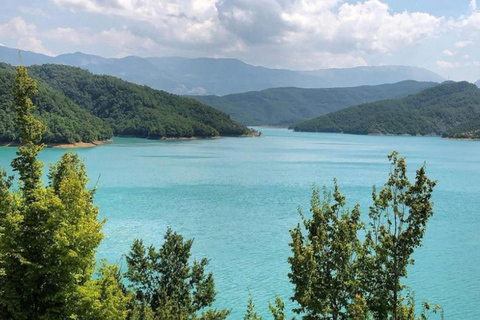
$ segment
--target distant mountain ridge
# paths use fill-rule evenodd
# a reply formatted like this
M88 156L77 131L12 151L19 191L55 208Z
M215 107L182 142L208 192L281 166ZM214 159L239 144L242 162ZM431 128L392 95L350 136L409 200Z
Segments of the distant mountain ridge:
M81 53L63 54L56 57L51 57L41 54L21 50L24 65L52 63L69 65L83 68L97 74L103 74L115 76L128 81L177 94L190 95L222 95L282 87L317 88L346 87L365 85L377 85L387 83L394 83L406 80L441 82L446 80L437 74L422 68L402 66L384 66L318 70L312 71L295 71L283 69L271 69L263 67L250 65L236 59L190 58L169 57L161 58L144 58L133 56L122 58L107 58ZM19 59L18 50L0 46L0 61L16 65Z
M230 115L235 120L245 125L289 125L358 104L380 100L400 98L438 85L438 83L430 82L403 81L398 83L373 86L363 86L347 88L331 88L313 89L291 88L278 88L221 96L191 96L201 102L218 109Z
M317 118L303 122L294 126L294 131L327 132L339 132L355 134L381 134L436 135L455 138L480 138L480 89L473 84L466 82L460 82L454 83L448 82L401 99L380 101L359 105L321 116Z

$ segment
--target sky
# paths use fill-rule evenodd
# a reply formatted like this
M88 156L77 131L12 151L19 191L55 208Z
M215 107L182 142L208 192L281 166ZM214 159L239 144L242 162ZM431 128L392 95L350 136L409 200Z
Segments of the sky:
M467 80L472 82L480 80L480 1L471 0L206 0L0 0L0 45L47 54L52 56L79 51L105 57L122 57L132 55L147 57L175 56L192 57L236 58L248 63L267 67L300 70L387 65L406 65L426 68L454 81Z

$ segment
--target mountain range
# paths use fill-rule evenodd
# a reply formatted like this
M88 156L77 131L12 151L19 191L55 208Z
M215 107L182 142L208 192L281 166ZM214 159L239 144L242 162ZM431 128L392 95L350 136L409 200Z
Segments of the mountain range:
M271 69L259 66L250 65L236 59L190 58L169 57L157 58L145 58L134 56L122 58L105 58L98 56L81 53L64 54L54 57L27 51L21 51L22 63L27 66L48 63L61 64L79 67L86 69L96 74L103 74L115 76L128 81L177 94L188 95L223 95L281 87L319 88L348 87L364 85L377 85L387 83L394 83L406 80L441 82L446 80L437 74L422 68L402 66L379 66L338 69L327 69L311 71L297 71L282 69ZM0 61L15 65L19 65L19 50L0 46Z

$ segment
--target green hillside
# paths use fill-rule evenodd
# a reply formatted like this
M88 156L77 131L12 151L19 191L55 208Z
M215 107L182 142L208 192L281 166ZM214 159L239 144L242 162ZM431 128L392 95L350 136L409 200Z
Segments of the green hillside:
M46 82L49 86L63 93L70 99L96 116L107 121L112 126L115 135L125 135L154 138L167 137L187 137L198 136L207 137L221 135L240 135L248 133L249 129L231 120L229 116L215 109L204 105L193 99L186 98L127 82L111 76L99 76L79 68L60 65L45 64L47 65L29 67L32 76Z
M475 130L475 123L472 123L472 119L480 119L480 90L474 85L467 82L460 82L456 83L446 83L405 98L396 100L388 100L365 104L349 108L313 119L294 126L294 131L335 132L358 134L394 134L460 136L465 129Z
M365 86L346 88L314 89L288 88L278 88L221 96L195 96L194 98L201 102L216 108L230 115L237 121L246 125L288 125L362 103L395 98L401 98L413 93L417 93L423 90L437 85L437 83L429 82L404 81L394 84L388 84L373 86Z
M49 143L69 143L82 141L88 142L110 138L113 134L111 127L105 122L79 106L60 92L54 90L43 82L41 80L38 84L39 93L32 97L34 103L37 107L35 114L43 121L46 126L46 131L43 135L43 141ZM19 133L15 121L15 114L12 93L15 75L15 68L6 64L0 63L0 141L7 142L18 141Z

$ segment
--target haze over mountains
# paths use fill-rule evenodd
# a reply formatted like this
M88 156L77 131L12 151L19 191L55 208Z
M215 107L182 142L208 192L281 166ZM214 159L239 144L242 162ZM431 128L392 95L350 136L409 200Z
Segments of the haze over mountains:
M173 57L159 58L144 58L133 56L117 59L84 54L79 52L52 57L32 52L21 51L24 65L51 63L75 66L83 68L97 74L104 74L116 76L125 80L178 94L191 95L222 95L280 87L320 88L349 87L364 85L376 85L388 83L394 83L406 80L441 82L446 80L437 74L426 69L414 67L394 66L363 67L340 69L329 69L310 71L295 71L283 69L272 69L250 65L235 59L224 59L198 58L194 59ZM16 65L19 61L18 50L0 46L0 61Z

